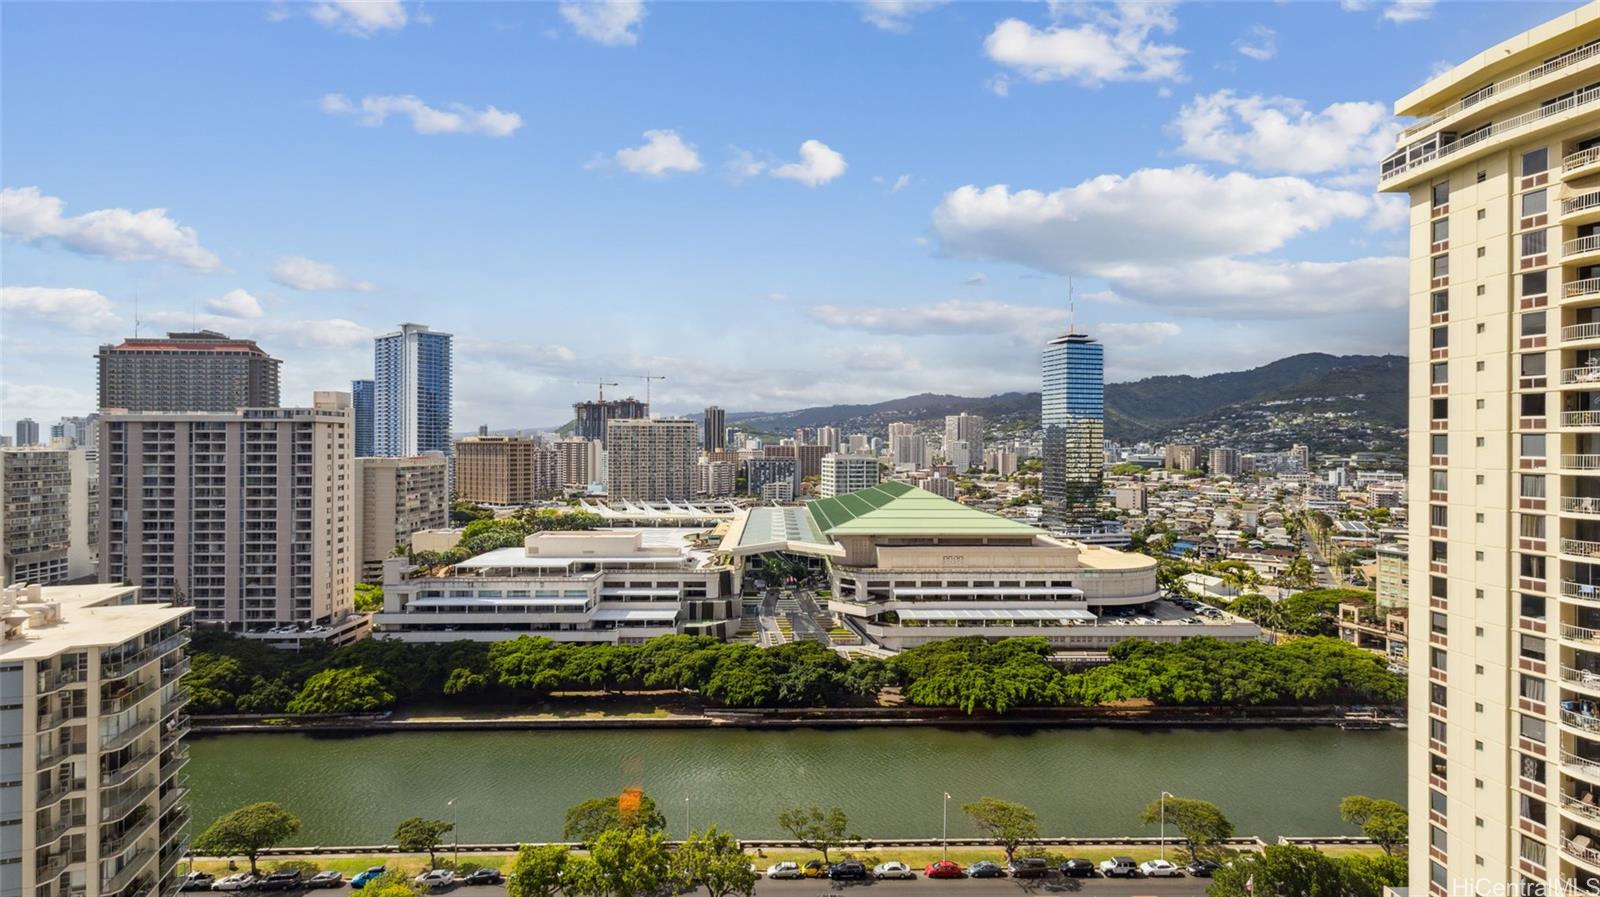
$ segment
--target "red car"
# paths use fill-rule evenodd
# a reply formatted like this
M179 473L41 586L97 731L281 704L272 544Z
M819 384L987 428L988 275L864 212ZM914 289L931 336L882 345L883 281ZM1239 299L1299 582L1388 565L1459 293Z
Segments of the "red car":
M952 861L944 860L929 864L924 871L924 875L929 879L946 878L960 878L963 870L960 865Z

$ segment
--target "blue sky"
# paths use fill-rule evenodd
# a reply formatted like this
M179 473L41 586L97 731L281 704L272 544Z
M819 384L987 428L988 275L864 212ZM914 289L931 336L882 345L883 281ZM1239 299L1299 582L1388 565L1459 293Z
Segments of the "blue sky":
M95 346L132 334L136 301L143 335L200 325L255 339L283 361L286 404L371 373L370 337L411 319L457 335L457 428L556 425L601 376L642 394L641 373L666 374L654 388L657 411L778 409L884 399L922 391L976 394L1038 387L1038 346L1065 324L1066 276L1075 279L1078 323L1105 340L1110 379L1240 369L1299 351L1404 352L1404 203L1372 194L1377 157L1393 145L1392 101L1439 69L1568 9L1574 4L1350 0L1320 3L906 3L5 3L0 39L0 422L93 411Z

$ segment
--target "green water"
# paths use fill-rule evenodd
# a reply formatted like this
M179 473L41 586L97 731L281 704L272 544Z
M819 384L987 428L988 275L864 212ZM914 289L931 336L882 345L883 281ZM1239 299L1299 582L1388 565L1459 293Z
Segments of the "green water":
M666 813L672 834L713 822L743 838L778 837L777 812L798 805L842 806L862 836L915 837L939 835L942 792L951 792L950 835L971 835L958 805L985 795L1027 803L1037 811L1043 834L1066 836L1149 834L1134 820L1139 809L1164 791L1218 802L1242 834L1277 835L1356 834L1338 819L1336 802L1352 792L1405 801L1405 732L1270 728L1139 730L1114 728L987 732L921 728L868 728L844 731L696 730L399 733L359 736L235 735L191 738L194 819L202 827L227 810L252 801L277 800L303 820L300 845L384 843L402 819L415 815L449 819L456 812L463 842L559 839L564 808L585 799L641 785Z

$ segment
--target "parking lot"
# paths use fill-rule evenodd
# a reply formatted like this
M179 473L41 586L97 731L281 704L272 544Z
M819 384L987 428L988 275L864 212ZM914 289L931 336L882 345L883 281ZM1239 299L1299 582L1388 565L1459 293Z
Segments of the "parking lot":
M955 897L1014 897L1031 894L1042 895L1060 894L1081 897L1203 897L1209 880L1197 878L1141 879L1066 879L1054 875L1044 880L1019 880L1006 878L976 879L968 878L932 881L920 877L906 881L833 882L818 879L780 880L761 879L754 892L759 895L777 897L819 897L855 893L867 897L894 897L898 895L951 895ZM505 897L504 886L456 886L430 892L451 897ZM346 887L316 891L300 889L280 893L301 897L360 894ZM262 893L253 889L237 893L249 895Z

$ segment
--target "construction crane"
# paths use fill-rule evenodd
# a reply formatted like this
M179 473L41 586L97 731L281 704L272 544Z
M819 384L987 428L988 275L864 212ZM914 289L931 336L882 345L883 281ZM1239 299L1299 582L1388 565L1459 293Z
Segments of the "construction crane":
M604 403L604 395L603 391L605 386L618 386L619 384L615 382L603 381L573 381L577 383L586 385L592 383L597 386L598 392L598 401Z
M664 375L658 375L652 376L648 372L644 375L638 377L645 382L646 392L646 400L645 404L647 414L650 404L651 382L657 380L664 380L668 378Z

